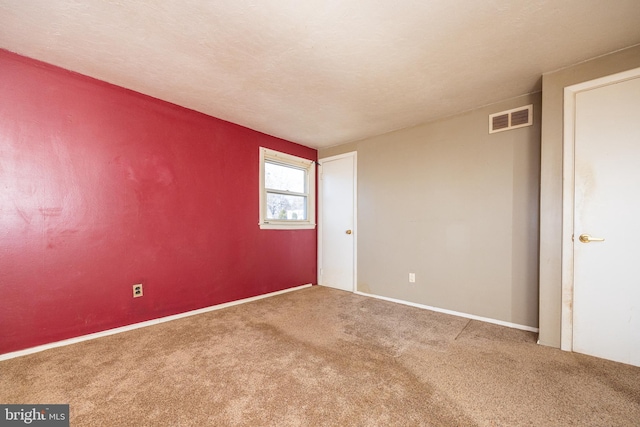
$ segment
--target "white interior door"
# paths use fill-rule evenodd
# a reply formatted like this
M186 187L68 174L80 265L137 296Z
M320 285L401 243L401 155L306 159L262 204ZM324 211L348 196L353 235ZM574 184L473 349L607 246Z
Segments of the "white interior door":
M320 160L320 189L319 268L319 284L349 291L355 291L356 275L356 196L356 152Z
M640 79L637 77L576 93L575 101L575 186L574 241L573 351L640 366L640 276L638 269L640 258ZM590 235L592 239L604 238L587 242L588 238L580 235Z

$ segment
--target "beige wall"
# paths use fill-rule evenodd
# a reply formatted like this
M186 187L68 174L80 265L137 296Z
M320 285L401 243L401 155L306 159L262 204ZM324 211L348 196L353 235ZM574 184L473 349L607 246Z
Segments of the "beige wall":
M541 195L540 206L541 210L540 231L540 343L556 347L560 347L561 311L561 246L562 224L562 153L563 131L563 93L564 87L635 68L640 67L640 45L630 48L558 71L543 76L543 111L541 169Z
M532 327L538 327L538 236L541 93L510 100L435 122L320 151L319 158L356 150L358 154L358 290L365 292ZM488 114L534 103L534 126L488 135ZM416 284L408 284L409 272L416 273Z

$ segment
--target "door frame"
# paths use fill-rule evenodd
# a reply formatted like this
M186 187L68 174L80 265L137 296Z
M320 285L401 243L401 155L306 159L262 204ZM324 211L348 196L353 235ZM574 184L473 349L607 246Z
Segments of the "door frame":
M324 158L318 160L318 207L317 217L318 221L317 254L317 282L321 285L322 268L323 264L322 255L323 241L322 237L323 217L323 181L322 177L323 171L322 167L324 162L351 157L353 161L353 237L354 246L353 249L354 253L353 260L353 287L352 292L357 292L357 256L358 252L357 247L358 234L357 219L358 218L357 203L358 196L357 191L357 151L353 151L342 154Z
M581 92L586 91L640 77L640 67L585 82L565 87L564 92L563 150L563 185L562 218L562 254L561 267L562 271L561 286L561 349L567 351L573 351L573 308L574 286L574 253L573 238L574 234L575 186L575 121L576 95Z

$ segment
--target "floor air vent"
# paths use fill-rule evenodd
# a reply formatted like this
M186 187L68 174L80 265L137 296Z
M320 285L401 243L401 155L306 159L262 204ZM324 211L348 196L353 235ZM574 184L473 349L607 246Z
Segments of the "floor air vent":
M533 104L526 106L489 115L489 134L529 126L533 124Z

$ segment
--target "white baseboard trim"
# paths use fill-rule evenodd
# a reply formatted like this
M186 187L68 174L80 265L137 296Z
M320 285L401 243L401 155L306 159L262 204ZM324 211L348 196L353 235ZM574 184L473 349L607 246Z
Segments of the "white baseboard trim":
M499 325L521 330L538 333L540 329L532 327L503 321L455 311L420 304L398 299L371 294L358 291L354 291L355 294L401 304L432 311L456 316L480 321Z
M281 294L295 291L313 286L311 283L278 291L234 301L229 302L207 307L164 317L133 324L68 339L13 352L0 354L0 361L7 360L55 348L116 334L154 325L191 316L201 314L234 306L274 296Z

